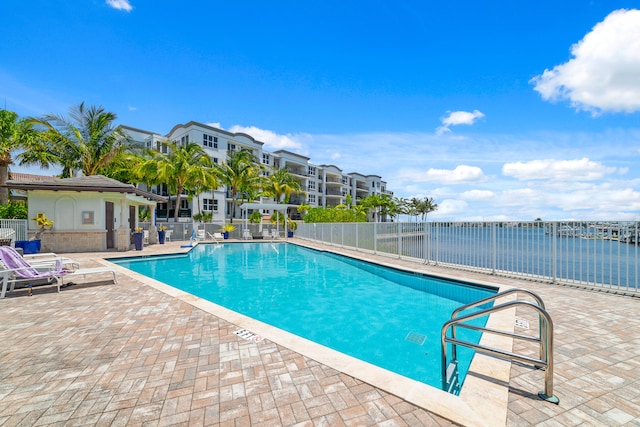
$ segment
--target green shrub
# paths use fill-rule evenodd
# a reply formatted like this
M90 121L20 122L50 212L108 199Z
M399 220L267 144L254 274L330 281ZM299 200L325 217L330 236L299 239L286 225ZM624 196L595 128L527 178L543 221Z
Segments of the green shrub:
M0 218L7 219L28 219L28 212L26 204L22 201L12 201L7 204L0 206Z

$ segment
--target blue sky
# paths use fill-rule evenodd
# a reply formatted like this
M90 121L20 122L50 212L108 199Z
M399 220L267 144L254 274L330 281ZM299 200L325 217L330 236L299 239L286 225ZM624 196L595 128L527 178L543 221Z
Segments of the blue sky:
M266 150L285 149L307 155L314 164L335 164L345 171L381 175L397 197L433 197L439 208L429 218L447 220L486 220L581 219L640 220L640 13L637 1L581 1L493 2L461 1L442 2L408 1L240 2L121 0L22 1L4 4L0 24L4 42L0 60L0 96L7 108L25 117L49 113L66 114L70 107L84 101L118 114L118 123L164 134L175 125L193 120L251 134L266 143Z

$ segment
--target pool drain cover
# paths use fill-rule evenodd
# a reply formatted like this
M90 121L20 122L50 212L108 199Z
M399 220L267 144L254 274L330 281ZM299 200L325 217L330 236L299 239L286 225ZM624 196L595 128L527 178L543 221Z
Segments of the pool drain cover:
M426 340L426 336L415 332L411 332L404 338L408 341L415 343L419 345L423 345Z
M515 326L518 327L525 329L529 329L529 324L528 320L524 318L516 317L515 320Z

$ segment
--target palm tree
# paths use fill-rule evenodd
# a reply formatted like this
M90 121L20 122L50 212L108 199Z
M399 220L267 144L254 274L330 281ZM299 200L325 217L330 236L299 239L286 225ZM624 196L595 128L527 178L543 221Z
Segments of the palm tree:
M265 181L263 190L263 194L269 197L273 197L277 203L288 203L292 194L304 194L300 182L292 176L286 168L276 169Z
M229 150L227 160L216 166L219 179L227 186L227 190L231 193L232 204L231 202L230 222L232 223L235 215L235 208L238 197L243 194L255 194L256 188L261 184L260 170L260 166L254 162L254 157L251 151L247 150Z
M362 205L369 209L371 211L373 218L373 222L377 222L379 216L389 213L394 209L391 209L393 201L389 195L385 194L371 194L366 197L362 199Z
M24 157L29 163L38 163L45 168L55 163L63 167L62 177L71 177L76 169L81 170L84 175L96 175L108 172L108 166L120 157L131 144L127 134L120 128L113 125L117 117L115 113L106 112L103 107L92 106L87 108L83 102L76 106L71 108L68 119L60 115L50 114L46 115L41 118L30 118L31 123L40 127L42 130L40 139L31 143Z
M189 197L195 197L198 202L198 211L200 216L204 215L201 210L199 195L205 191L214 190L220 187L221 183L217 176L217 171L211 167L205 166L207 167L202 167L194 168L191 176L185 189Z
M438 209L438 204L434 203L434 198L426 197L419 202L416 207L416 211L421 214L422 221L425 221L428 214Z
M30 141L37 138L37 132L28 121L23 119L19 120L17 114L8 110L0 110L0 204L5 205L8 203L8 189L1 186L7 183L9 176L9 166L13 163L12 152L18 149L26 147ZM27 163L23 159L20 164ZM23 155L18 155L21 160Z
M176 203L174 213L174 221L178 221L180 205L183 191L189 192L202 182L214 189L220 186L211 167L212 163L210 158L198 143L187 143L185 146L166 141L161 144L169 149L167 154L163 153L157 150L150 150L151 157L141 163L137 169L138 175L150 182L157 183L166 182L171 192L176 192Z

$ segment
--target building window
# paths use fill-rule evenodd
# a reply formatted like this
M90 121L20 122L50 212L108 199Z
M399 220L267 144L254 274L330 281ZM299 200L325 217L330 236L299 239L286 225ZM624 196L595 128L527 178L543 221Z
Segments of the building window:
M218 164L218 158L216 157L213 158L213 163L216 164Z
M316 176L316 168L311 166L309 166L308 171L308 175L311 176Z
M216 149L218 148L218 137L213 135L203 134L203 146Z
M227 146L227 150L232 151L236 149L236 148L235 144L232 144L228 143Z
M310 194L308 196L308 203L315 203L316 201L316 195Z
M183 146L189 143L189 136L187 135L181 137L180 141Z
M267 154L263 154L262 163L266 165L269 165L270 163L270 156Z
M217 212L218 210L218 200L214 199L209 199L205 198L204 200L203 198L203 211L210 211Z
M315 190L316 188L316 182L314 181L309 181L308 184L308 190Z

